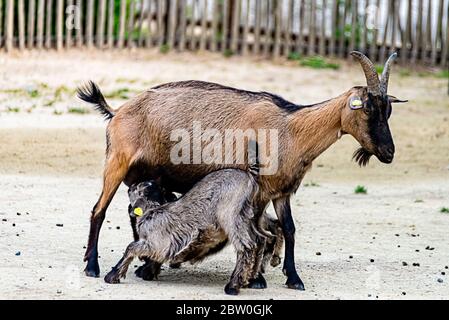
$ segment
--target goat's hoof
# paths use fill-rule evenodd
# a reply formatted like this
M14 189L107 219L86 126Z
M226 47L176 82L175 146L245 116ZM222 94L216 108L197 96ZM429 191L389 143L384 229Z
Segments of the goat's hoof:
M138 267L135 271L135 275L139 278L142 278L142 274L143 272L144 266L142 266Z
M233 295L235 296L239 294L239 289L234 287L231 287L229 283L225 286L224 290L227 295Z
M173 263L169 265L170 268L175 269L179 269L181 267L181 263Z
M143 270L142 273L142 279L146 281L152 281L157 278L155 274L149 270Z
M289 289L293 289L303 291L305 291L305 287L304 284L299 277L293 281L287 280L286 284Z
M267 283L265 279L262 274L260 274L256 277L258 278L250 279L249 281L249 285L248 283L247 288L256 289L266 289L267 287Z
M98 278L100 274L100 270L99 266L98 261L96 262L88 262L88 263L84 271L85 275L89 277L93 277Z
M111 284L116 284L120 283L120 280L115 271L113 270L106 275L104 279L105 282Z
M277 256L273 256L271 259L270 264L272 267L276 267L281 264L281 257Z

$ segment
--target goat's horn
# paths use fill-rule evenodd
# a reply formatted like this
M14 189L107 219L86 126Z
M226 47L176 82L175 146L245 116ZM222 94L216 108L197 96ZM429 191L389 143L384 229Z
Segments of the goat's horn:
M360 52L356 51L354 51L350 54L358 60L362 67L367 81L368 92L369 92L375 96L377 96L381 95L380 84L380 80L379 80L377 72L373 64L370 60L368 60L370 59Z
M397 57L397 53L395 51L389 58L385 64L384 68L380 82L380 87L382 94L386 95L387 94L389 79L390 72L391 66L393 62Z

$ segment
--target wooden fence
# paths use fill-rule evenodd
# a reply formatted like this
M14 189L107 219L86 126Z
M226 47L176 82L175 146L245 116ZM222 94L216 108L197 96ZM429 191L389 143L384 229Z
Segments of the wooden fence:
M366 53L374 60L383 61L389 52L398 51L403 64L420 63L444 67L448 65L449 31L449 0L250 0L34 0L0 0L0 47L8 51L16 49L61 49L75 47L95 47L103 49L140 47L158 47L162 51L206 50L222 52L226 55L236 54L255 55L277 58L294 54L346 57L350 51L356 49Z

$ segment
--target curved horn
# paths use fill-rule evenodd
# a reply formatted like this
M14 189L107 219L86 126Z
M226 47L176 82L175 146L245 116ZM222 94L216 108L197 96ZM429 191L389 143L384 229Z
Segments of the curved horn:
M389 58L385 64L384 68L380 82L380 87L382 94L386 95L387 94L389 78L391 66L393 62L397 57L397 53L395 51Z
M369 92L375 96L377 96L381 95L380 82L377 72L373 64L370 60L368 60L370 59L360 52L356 51L354 51L350 54L358 60L362 67L367 81L368 92Z

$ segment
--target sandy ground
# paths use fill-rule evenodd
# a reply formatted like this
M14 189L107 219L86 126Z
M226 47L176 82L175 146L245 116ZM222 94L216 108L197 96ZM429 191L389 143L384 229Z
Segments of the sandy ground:
M99 53L72 51L63 55L34 53L0 58L0 298L77 299L181 299L226 299L223 288L233 268L234 256L231 247L197 266L185 266L178 270L164 270L158 282L143 282L130 272L121 285L106 285L103 280L84 277L82 258L87 237L90 211L100 192L102 163L104 154L104 124L97 114L74 114L69 108L88 108L73 97L74 88L92 78L111 96L111 104L117 106L124 101L114 91L131 95L151 85L173 80L202 79L254 90L269 90L299 103L317 102L339 94L352 86L364 83L363 75L357 66L343 62L340 71L327 71L302 68L291 62L274 63L238 58L226 59L216 55L160 55L145 52ZM448 239L449 215L439 211L449 205L449 101L447 94L447 80L429 76L400 76L394 71L391 80L391 94L412 101L406 105L396 105L391 123L397 149L394 165L384 165L375 160L363 170L349 159L357 144L346 136L319 158L292 202L297 228L296 262L307 290L303 293L286 289L280 267L270 269L266 277L270 288L264 290L243 290L238 298L334 299L449 298L449 243ZM121 188L110 207L100 242L102 276L120 257L131 236L126 210L126 190ZM366 195L354 194L356 185L364 185L368 191Z

